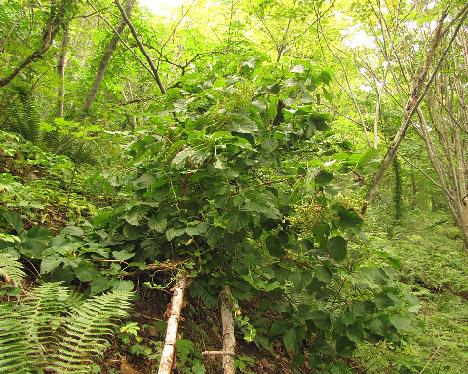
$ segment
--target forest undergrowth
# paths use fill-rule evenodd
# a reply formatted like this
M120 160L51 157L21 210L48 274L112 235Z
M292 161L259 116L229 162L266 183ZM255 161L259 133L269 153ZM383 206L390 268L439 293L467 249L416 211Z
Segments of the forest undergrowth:
M394 372L403 373L462 373L468 363L467 346L468 322L468 288L466 280L468 272L468 265L456 228L451 224L446 212L441 211L429 213L415 210L406 212L406 217L396 225L390 223L385 231L380 222L370 213L367 231L369 236L368 254L372 260L377 261L388 256L395 260L399 274L400 281L418 297L419 302L417 315L400 349L395 349L384 343L359 347L358 357L370 373Z
M468 368L468 154L467 77L468 67L468 3L458 0L224 0L216 1L194 0L0 0L0 373L100 374L233 374L237 373L302 374L315 373L460 374Z

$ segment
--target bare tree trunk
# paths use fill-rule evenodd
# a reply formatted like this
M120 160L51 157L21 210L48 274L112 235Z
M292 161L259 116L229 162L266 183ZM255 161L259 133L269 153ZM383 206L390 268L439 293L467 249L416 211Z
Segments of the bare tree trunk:
M232 311L232 304L229 297L229 288L227 285L220 293L220 305L223 335L223 349L220 351L206 351L202 352L202 356L221 356L223 364L223 374L235 374L235 349L236 343L234 331L234 321Z
M375 79L376 83L376 92L377 96L375 109L374 120L374 124L373 131L374 133L373 146L376 150L378 147L379 142L378 129L378 124L380 119L381 107L382 96L385 88L386 80L387 69L385 69L382 80L382 84L379 88L378 84L377 79Z
M464 242L465 250L468 250L468 201L466 197L464 200L462 214L462 218L463 238Z
M430 160L438 177L443 195L447 203L449 209L456 224L460 229L464 243L465 249L468 250L468 196L460 194L460 185L466 183L461 181L465 176L466 171L464 170L459 173L453 172L452 168L448 168L443 165L438 155L434 144L429 133L427 124L422 110L418 109L418 113L420 121L420 134L424 140L426 145L426 149ZM445 157L448 159L450 158L451 146L448 144L442 146ZM461 159L457 162L463 164L464 157L460 153ZM444 130L439 130L440 135ZM450 186L448 180L452 186Z
M96 97L101 83L104 77L106 69L113 54L117 46L119 40L119 36L123 31L127 23L125 19L122 17L116 29L116 33L114 33L109 43L104 52L99 65L95 79L90 89L81 109L81 114L84 115L88 112ZM125 9L126 15L130 16L133 7L135 3L135 0L129 0Z
M425 62L416 77L404 110L400 127L386 153L377 171L373 174L369 190L367 194L367 200L372 201L377 193L378 185L383 176L393 160L410 124L410 120L430 86L445 57L451 46L453 41L463 24L468 12L468 3L460 10L451 22L450 25L443 29L443 23L447 16L447 12L444 12L440 18L432 40L431 47L427 54ZM426 85L425 84L429 71L437 50L443 37L451 26L456 20L458 23L450 40L447 46L442 53L438 63L431 75Z
M149 56L140 40L136 31L128 16L128 12L124 9L118 0L114 0L115 4L119 9L123 19L126 23L131 31L132 34L141 52L146 59L151 69L153 77L155 80L162 94L166 94L166 90L159 76L158 70L155 66L150 56Z
M63 35L60 48L60 52L58 58L57 70L59 78L58 94L57 103L57 114L56 116L60 118L64 116L64 96L65 90L64 88L65 84L64 80L65 75L66 55L68 45L69 33L69 26L67 23L63 28Z
M417 201L416 199L417 195L417 191L416 180L415 175L414 168L412 168L410 176L411 180L412 195L412 199L411 206L412 210L416 209Z
M53 43L58 32L63 22L67 12L75 0L64 0L56 5L52 5L48 20L44 27L42 39L41 43L37 50L23 60L18 67L17 67L7 76L3 78L0 78L0 88L10 83L20 72L24 68L44 55Z
M223 331L223 352L226 352L223 356L223 366L224 374L235 374L235 368L234 355L236 343L235 339L234 330L234 322L232 312L232 304L229 298L229 291L228 287L224 287L226 288L220 293L221 305L221 315Z
M181 311L183 306L185 289L187 286L187 278L185 274L181 274L178 278L176 282L170 308L170 313L167 324L167 329L164 348L162 354L158 371L158 374L170 374L173 368L179 321L181 317Z

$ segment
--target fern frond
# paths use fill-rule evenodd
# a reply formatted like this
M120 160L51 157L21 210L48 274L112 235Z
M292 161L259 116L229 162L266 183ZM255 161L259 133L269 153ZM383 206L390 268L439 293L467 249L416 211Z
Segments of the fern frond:
M10 89L8 93L9 100L6 104L3 115L6 127L8 130L21 134L26 139L34 142L37 138L39 130L39 115L37 110L33 93L23 86L19 85Z
M22 304L21 311L21 315L27 326L27 338L30 343L37 347L38 360L45 364L47 354L49 353L49 347L55 343L54 334L62 324L64 313L70 305L70 291L59 283L45 283L35 288L28 293Z
M31 364L34 360L35 347L27 342L27 324L21 319L21 315L17 312L12 303L5 302L0 304L0 373L30 373L32 366Z
M48 368L56 371L60 373L89 373L94 359L102 355L108 346L108 342L106 338L112 334L113 321L118 318L126 317L131 306L130 301L132 292L116 291L112 292L91 298L74 309L64 323L64 333L56 348L56 352L52 357L52 364Z
M22 264L18 261L18 257L13 255L9 253L0 253L0 277L4 279L6 283L12 282L16 285L20 285L25 277L26 275L22 269Z
M23 113L26 126L24 125L23 134L25 138L31 141L35 141L37 138L39 130L39 120L34 98L31 91L22 90L18 90L18 94L22 104L23 108Z

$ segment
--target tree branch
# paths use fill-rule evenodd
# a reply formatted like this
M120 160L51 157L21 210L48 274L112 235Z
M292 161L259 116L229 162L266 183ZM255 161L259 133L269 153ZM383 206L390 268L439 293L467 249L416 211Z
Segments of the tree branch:
M127 24L141 52L146 59L151 69L153 78L154 78L162 94L166 94L166 90L160 78L158 71L153 62L151 58L146 51L138 36L137 32L127 15L124 9L118 0L114 0L114 1L120 12L123 18Z
M0 78L0 87L6 86L8 84L27 66L38 59L41 58L53 43L69 7L73 4L74 0L64 0L57 5L52 5L49 18L43 29L43 34L41 44L37 50L23 60L18 67L17 67L7 76L3 78Z

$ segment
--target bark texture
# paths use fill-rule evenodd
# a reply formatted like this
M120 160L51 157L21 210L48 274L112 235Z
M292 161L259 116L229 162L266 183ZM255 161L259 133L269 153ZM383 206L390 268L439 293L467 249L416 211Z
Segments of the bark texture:
M423 138L430 161L436 173L440 188L455 222L460 229L466 251L468 248L468 118L466 97L466 92L463 88L464 72L468 71L468 61L466 57L468 53L467 30L461 30L451 52L444 63L443 68L435 78L435 84L428 93L425 102L425 108L418 108L417 112L419 119L419 124L415 128L416 132Z
M59 83L57 95L58 95L57 100L57 112L56 117L64 117L64 105L65 83L65 76L66 56L68 44L69 36L69 26L67 23L63 28L63 35L61 43L60 50L57 63L57 71L59 78Z
M187 277L183 274L176 281L167 323L167 331L163 350L158 371L158 374L171 374L174 363L175 352L177 337L178 327L181 316L181 312L184 300L184 293L187 286Z
M97 71L96 76L81 109L82 116L88 112L92 105L97 95L100 86L104 77L107 68L111 58L113 54L116 49L120 36L124 29L127 23L125 19L122 17L116 29L116 31L113 35L102 56ZM135 2L135 0L128 0L125 10L125 13L129 18Z
M221 314L223 333L223 366L224 374L235 374L235 368L234 355L236 343L235 339L234 330L234 321L232 311L232 304L229 298L229 290L227 287L220 293L221 307Z

